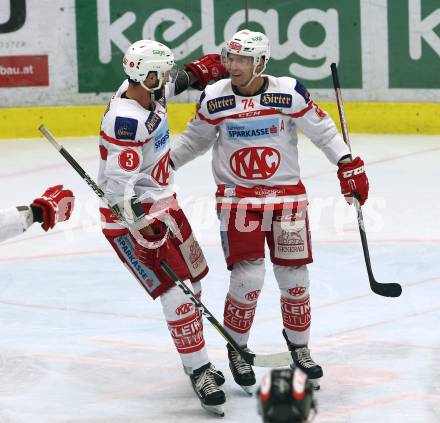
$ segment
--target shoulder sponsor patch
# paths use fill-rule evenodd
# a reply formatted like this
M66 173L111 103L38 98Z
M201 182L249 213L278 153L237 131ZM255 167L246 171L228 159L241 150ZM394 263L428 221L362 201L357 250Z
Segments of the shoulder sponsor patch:
M115 120L114 130L115 138L123 140L136 140L136 134L137 130L138 122L137 120L132 118L124 117L117 116Z
M269 106L277 108L290 108L292 105L292 95L284 93L262 93L260 99L260 103L264 106Z
M205 91L203 91L200 96L199 100L199 104L201 104L204 99L206 96L206 95Z
M156 113L152 112L151 112L145 123L145 125L149 133L150 134L155 131L160 124L161 120L161 119Z
M266 138L277 137L279 134L279 118L268 118L270 119L265 119L241 121L240 120L234 121L227 121L226 127L227 135L226 133L228 139L236 141L245 140L255 140L263 138L268 139Z
M167 105L166 99L165 95L164 97L163 95L157 102L164 108L166 108L166 103Z
M212 99L207 101L207 108L209 113L212 114L217 113L221 111L232 109L236 107L235 95L227 95L229 96L225 96Z
M298 81L297 80L295 87L295 91L299 94L304 98L306 104L307 104L311 101L310 94L306 88Z

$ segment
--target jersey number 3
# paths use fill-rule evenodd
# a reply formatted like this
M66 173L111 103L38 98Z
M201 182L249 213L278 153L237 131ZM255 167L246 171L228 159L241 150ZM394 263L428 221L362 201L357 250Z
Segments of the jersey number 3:
M135 150L131 149L125 149L119 153L118 161L120 166L120 167L126 171L133 171L137 169L139 165L140 161L138 153Z

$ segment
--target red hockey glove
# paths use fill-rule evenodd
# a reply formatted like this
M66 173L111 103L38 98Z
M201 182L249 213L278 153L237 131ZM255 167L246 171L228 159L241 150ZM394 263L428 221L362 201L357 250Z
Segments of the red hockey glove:
M187 70L192 71L195 76L196 76L197 80L191 84L191 87L200 90L204 90L209 81L213 80L216 81L221 79L225 77L228 73L226 68L221 62L221 56L218 54L208 54L193 62L184 65Z
M344 163L340 165L337 173L340 183L342 193L349 204L353 203L353 194L359 201L360 205L363 205L368 198L369 184L364 168L364 163L360 157L356 157L351 163Z
M139 261L145 265L157 275L160 279L171 281L168 275L161 267L161 262L165 261L181 279L188 279L190 276L189 270L178 248L176 247L171 239L167 237L167 230L166 225L162 222L157 220L141 231L143 238L150 242L156 242L161 240L166 237L165 241L157 248L148 248L142 245L135 239L135 254Z
M34 215L38 216L37 220L42 222L42 228L46 231L54 227L56 223L68 220L70 217L73 210L75 197L71 190L63 190L63 185L57 185L47 189L40 198L36 198L31 205Z
M168 259L169 245L168 239L165 239L164 243L157 248L148 248L142 245L136 240L135 247L135 254L139 261L144 264L149 268L153 270L160 270L160 262ZM167 236L166 226L160 221L156 221L147 227L141 230L142 235L148 242L158 242Z

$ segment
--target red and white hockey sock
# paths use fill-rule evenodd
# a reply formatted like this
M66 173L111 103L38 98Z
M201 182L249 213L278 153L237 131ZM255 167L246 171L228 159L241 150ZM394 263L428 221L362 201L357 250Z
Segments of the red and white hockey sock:
M203 327L200 312L196 311L194 305L178 287L173 287L160 296L163 310L171 336L182 361L186 373L191 374L193 370L201 367L209 362L208 355L205 346L205 342L203 334Z
M281 293L281 309L284 328L290 342L296 345L307 345L310 337L311 311L309 292L309 281L308 270L305 265L299 267L274 265L274 271Z
M247 344L256 309L258 298L264 282L265 269L263 258L258 260L244 261L234 264L231 274L229 291L226 298L224 312L224 325L234 340L240 345L245 345Z

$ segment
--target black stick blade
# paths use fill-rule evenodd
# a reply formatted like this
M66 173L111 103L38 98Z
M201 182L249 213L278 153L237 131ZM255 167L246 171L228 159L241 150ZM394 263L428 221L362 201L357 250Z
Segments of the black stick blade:
M400 296L402 292L402 288L400 284L396 283L379 283L376 281L371 281L370 284L372 291L377 294L382 296L389 297L398 297Z

